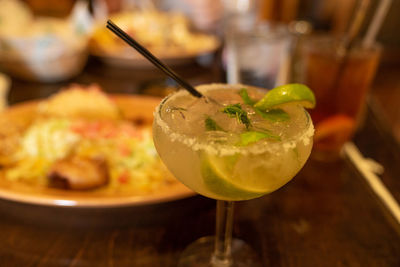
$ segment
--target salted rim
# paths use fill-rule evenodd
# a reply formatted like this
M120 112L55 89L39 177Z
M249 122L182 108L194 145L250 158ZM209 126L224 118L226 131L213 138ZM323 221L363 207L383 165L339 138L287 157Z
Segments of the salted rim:
M163 106L170 100L176 97L190 94L184 90L180 90L165 97L156 108L154 115L154 123L158 125L161 129L173 142L176 141L182 143L196 151L202 150L209 154L213 154L223 156L227 156L239 153L242 154L259 154L267 152L274 153L285 152L295 147L297 143L303 141L304 145L308 145L310 143L314 133L314 127L312 121L308 112L304 109L308 119L308 127L303 131L283 142L265 140L262 144L237 147L237 146L222 144L212 144L187 135L175 132L161 117L161 111ZM244 87L249 88L262 89L257 87L240 84L229 84L211 83L213 84L208 84L197 86L196 89L204 93L211 90L220 89L234 89L238 90Z

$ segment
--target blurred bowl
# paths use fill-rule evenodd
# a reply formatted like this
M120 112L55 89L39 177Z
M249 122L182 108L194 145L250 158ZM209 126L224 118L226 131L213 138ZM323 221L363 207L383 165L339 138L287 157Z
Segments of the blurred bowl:
M31 28L22 32L0 36L0 66L3 71L15 77L31 81L50 82L56 82L70 79L80 73L83 69L86 63L88 57L87 42L87 38L78 35L72 31L68 21L57 19L40 19L35 21Z
M67 51L63 54L52 57L44 57L44 58L24 56L19 57L11 54L8 55L4 53L0 58L0 65L4 71L15 77L30 81L55 82L67 80L79 74L83 69L86 63L88 56L86 49L81 51Z

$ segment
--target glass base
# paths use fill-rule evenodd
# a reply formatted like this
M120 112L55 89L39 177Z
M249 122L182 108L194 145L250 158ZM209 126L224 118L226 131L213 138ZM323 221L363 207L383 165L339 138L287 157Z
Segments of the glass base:
M178 267L250 267L248 266L257 267L261 267L261 263L258 257L251 247L249 246L243 241L239 239L233 239L231 248L232 254L232 261L229 263L222 262L220 263L212 262L212 256L214 252L214 245L215 236L206 236L208 237L203 237L190 244L183 252L180 257L178 264Z

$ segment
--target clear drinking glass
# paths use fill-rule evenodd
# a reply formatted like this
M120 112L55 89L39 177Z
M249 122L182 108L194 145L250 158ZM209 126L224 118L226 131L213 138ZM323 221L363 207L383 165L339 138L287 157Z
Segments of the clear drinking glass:
M291 38L286 27L278 24L249 22L244 23L241 21L234 20L228 23L225 35L227 62L227 81L232 84L241 83L266 88L273 88L286 82L289 71L289 65L290 61L289 52Z
M213 84L196 87L207 97L195 98L185 91L179 91L165 98L156 109L153 127L153 137L156 148L161 158L170 171L184 184L201 195L212 198L217 200L216 229L216 236L201 238L187 247L179 261L179 266L212 266L216 267L225 266L260 266L256 256L245 242L232 238L233 210L234 202L259 197L276 190L286 183L302 168L310 154L312 146L313 127L311 119L303 107L296 105L287 110L291 121L284 124L270 124L248 110L249 116L253 123L253 127L264 125L271 125L271 133L279 132L279 139L267 139L251 144L237 145L235 118L230 118L220 111L224 105L240 102L239 89L249 88L250 96L255 99L261 98L264 92L242 85ZM205 123L211 116L216 121L213 131L207 131Z

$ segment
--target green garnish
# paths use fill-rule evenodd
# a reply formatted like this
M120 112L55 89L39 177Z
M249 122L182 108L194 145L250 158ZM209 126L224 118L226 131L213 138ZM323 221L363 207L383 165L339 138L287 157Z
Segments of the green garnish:
M281 122L289 120L290 118L289 114L280 108L276 108L277 105L289 102L298 102L305 107L312 107L315 103L315 99L311 91L306 86L298 84L291 84L288 85L277 87L267 93L260 101L256 102L255 100L251 99L246 88L241 88L238 92L242 99L244 104L251 106L257 114L273 122ZM236 118L238 122L244 124L246 127L247 131L240 134L240 140L236 145L245 146L254 143L262 139L267 138L278 141L282 140L279 136L272 133L269 130L255 127L253 127L246 111L242 107L240 103L228 105L221 110L221 111L231 117ZM209 117L205 118L205 126L207 130L223 130L214 120ZM251 126L253 130L249 130Z
M239 92L239 94L242 98L244 103L248 105L252 106L257 102L253 100L249 97L247 90L244 88L242 88Z
M187 111L187 109L186 108L178 107L170 107L170 110L179 111Z
M252 143L254 143L262 139L267 138L271 138L277 140L279 139L280 140L279 136L277 136L267 132L253 131L248 131L240 134L240 140L238 144L236 145L242 146L246 146Z
M288 84L276 87L267 92L264 97L253 106L262 110L268 110L278 105L281 105L287 103L291 103L296 102L306 108L314 108L316 103L315 97L312 91L306 85L294 83L295 84Z
M216 121L211 118L208 115L205 120L205 127L207 131L216 131L216 130L220 131L224 131L216 122Z
M286 112L281 109L262 110L262 109L255 107L254 106L256 102L256 101L252 100L249 96L246 88L242 88L239 92L239 94L241 97L244 103L253 107L256 113L260 115L264 118L274 122L279 122L286 121L290 119L290 117Z
M222 113L223 112L227 114L231 117L236 117L239 123L245 124L246 128L248 129L251 125L250 119L249 119L246 111L242 109L241 105L238 103L236 104L232 104L227 106L222 109Z
M281 109L273 109L265 111L262 110L257 108L254 108L256 113L257 113L263 117L264 118L269 120L273 122L281 122L286 121L290 119L290 117L288 113Z

